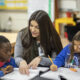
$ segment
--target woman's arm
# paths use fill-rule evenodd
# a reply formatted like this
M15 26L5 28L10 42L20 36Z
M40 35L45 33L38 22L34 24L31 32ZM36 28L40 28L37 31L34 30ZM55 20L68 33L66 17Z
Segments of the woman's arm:
M23 48L21 40L21 34L23 33L19 32L17 38L16 42L14 55L15 61L17 65L18 67L19 65L19 69L20 73L29 75L29 72L27 62L22 58L23 54Z
M39 47L38 46L39 55L41 58L39 65L41 66L45 66L48 67L52 64L48 57L44 57L45 55L43 48ZM53 52L51 56L51 57L53 61L56 56L54 55L57 53Z
M19 32L17 38L15 47L14 54L15 61L18 67L20 63L23 59L22 57L23 53L23 49L21 39L21 34L23 33Z
M40 65L46 66L50 66L52 64L49 58L47 57L42 57L42 59L40 63ZM51 56L51 57L53 61L56 57L56 52L53 52Z
M39 65L43 66L48 67L52 64L50 60L48 59L50 58L45 57L41 57L41 61ZM51 59L54 60L54 58Z

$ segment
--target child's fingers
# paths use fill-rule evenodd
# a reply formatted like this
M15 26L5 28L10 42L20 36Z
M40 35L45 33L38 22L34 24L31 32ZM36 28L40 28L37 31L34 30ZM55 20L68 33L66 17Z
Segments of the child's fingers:
M57 66L53 64L50 66L51 71L52 70L53 71L57 71Z
M73 68L68 68L72 71L77 72L77 70Z

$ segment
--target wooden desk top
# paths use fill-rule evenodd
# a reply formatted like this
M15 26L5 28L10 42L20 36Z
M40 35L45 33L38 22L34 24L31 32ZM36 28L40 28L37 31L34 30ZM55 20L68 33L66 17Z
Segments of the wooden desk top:
M16 42L17 35L17 31L16 33L10 32L0 32L0 35L2 35L9 39L10 41L10 43L12 43Z

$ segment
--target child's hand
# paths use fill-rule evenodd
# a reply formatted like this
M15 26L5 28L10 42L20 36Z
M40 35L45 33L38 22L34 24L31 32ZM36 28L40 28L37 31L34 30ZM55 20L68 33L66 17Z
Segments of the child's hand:
M71 71L76 72L78 71L74 68L69 68Z
M13 66L9 65L5 68L6 72L7 70L9 74L11 72L13 71Z
M57 71L58 68L57 67L55 64L52 64L50 67L51 70L53 71Z
M13 67L10 65L9 65L5 68L1 68L1 69L4 73L5 74L9 73L13 71Z
M9 72L4 69L6 68L1 68L0 70L3 71L4 74L7 74Z

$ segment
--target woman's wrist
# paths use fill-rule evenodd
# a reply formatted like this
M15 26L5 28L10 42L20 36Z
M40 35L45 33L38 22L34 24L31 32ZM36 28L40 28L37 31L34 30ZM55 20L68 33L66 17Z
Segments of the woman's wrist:
M22 64L24 64L22 63L27 64L25 60L23 60L19 63Z
M26 61L24 60L23 60L20 62L20 66L25 66L23 65L28 66Z

